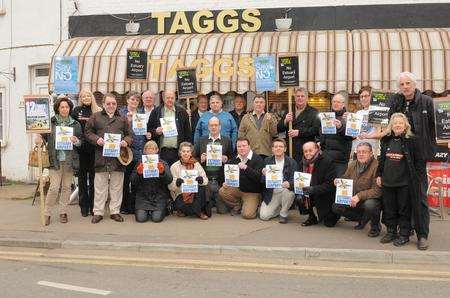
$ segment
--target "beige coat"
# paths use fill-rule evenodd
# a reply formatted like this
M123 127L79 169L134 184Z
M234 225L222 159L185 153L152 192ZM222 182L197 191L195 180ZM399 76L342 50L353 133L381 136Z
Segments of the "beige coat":
M269 113L265 113L261 127L261 129L258 129L254 118L252 113L248 113L242 118L239 129L238 137L246 137L250 142L250 146L253 152L259 155L264 155L269 156L272 154L271 149L271 145L272 139L277 136L277 119L273 114Z
M176 186L176 180L181 177L181 170L186 168L182 165L180 161L179 160L173 164L170 168L171 173L173 177L173 178L172 182L168 185L171 195L174 200L182 193L181 190L181 186L179 187ZM208 183L208 179L204 170L199 162L194 163L194 170L198 171L199 176L203 177L203 183L198 185L206 186Z

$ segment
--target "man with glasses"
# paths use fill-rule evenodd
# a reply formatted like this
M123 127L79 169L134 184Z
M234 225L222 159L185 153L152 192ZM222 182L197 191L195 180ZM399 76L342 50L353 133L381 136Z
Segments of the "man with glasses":
M350 201L350 205L333 204L333 212L339 215L358 220L358 224L354 228L361 231L370 220L370 230L368 234L369 237L376 237L380 234L381 228L380 223L381 203L380 199L381 195L381 189L376 182L376 172L378 165L378 161L374 158L371 143L364 142L357 144L356 153L357 160L351 162L343 176L341 178L353 180L353 195ZM335 185L337 182L338 177L335 181Z

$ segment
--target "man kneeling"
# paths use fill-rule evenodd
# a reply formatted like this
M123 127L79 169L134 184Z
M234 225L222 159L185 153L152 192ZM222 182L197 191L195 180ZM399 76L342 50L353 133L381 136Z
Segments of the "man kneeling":
M262 195L263 201L260 208L260 219L265 220L269 220L279 215L279 222L285 224L288 220L288 212L294 200L295 195L293 191L294 183L294 172L299 169L296 161L286 155L285 156L286 148L286 142L282 139L273 139L271 148L273 156L265 158L264 165L278 165L282 170L283 178L282 187L276 189L268 188L264 188ZM263 179L265 179L266 174L266 168L262 168Z

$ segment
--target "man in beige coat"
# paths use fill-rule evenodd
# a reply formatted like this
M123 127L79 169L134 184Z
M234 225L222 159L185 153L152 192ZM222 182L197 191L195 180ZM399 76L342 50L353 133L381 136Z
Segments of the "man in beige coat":
M250 146L252 151L260 156L264 159L271 155L271 149L272 139L277 136L277 120L275 116L270 113L265 113L265 98L261 95L256 95L253 101L253 112L246 114L242 119L239 128L238 138L247 138L250 142Z

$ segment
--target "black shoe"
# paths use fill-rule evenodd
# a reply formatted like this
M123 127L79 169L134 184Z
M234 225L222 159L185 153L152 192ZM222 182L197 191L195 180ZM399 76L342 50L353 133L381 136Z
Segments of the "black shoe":
M420 250L427 250L429 245L428 242L427 238L423 237L421 237L418 239L417 248Z
M129 211L124 209L125 210L120 210L120 214L126 215L129 214Z
M368 234L368 237L375 238L373 237L378 237L380 234L380 229L378 228L371 228Z
M284 224L288 223L288 217L284 217L280 215L279 218L279 222L280 224Z
M310 216L306 221L301 224L303 226L309 226L318 224L317 218L312 216Z
M233 216L237 216L241 214L241 211L239 210L231 209L230 213L232 217Z
M398 246L396 247L402 246L406 244L410 241L409 238L409 236L400 236L400 237L394 240L393 242L394 246Z
M82 209L81 212L82 217L87 217L89 215L89 211L87 210Z
M380 240L380 243L386 244L387 243L393 242L396 238L397 240L397 234L395 233L389 232L383 236Z

